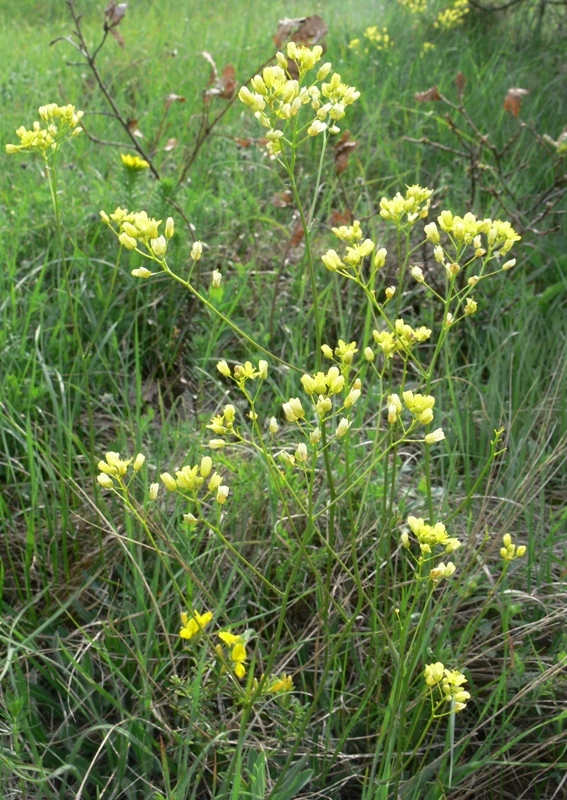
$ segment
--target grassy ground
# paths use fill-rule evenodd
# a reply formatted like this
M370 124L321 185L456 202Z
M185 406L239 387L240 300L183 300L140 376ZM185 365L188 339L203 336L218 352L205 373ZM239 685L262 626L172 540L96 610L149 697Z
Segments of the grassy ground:
M118 157L129 145L83 62L64 38L73 28L64 2L0 4L1 47L2 143L15 142L14 128L31 125L40 104L70 102L83 109L90 136L124 145L105 148L83 134L63 150L57 167L64 254L62 258L44 167L32 155L6 156L0 177L1 445L0 795L11 798L274 798L441 798L560 797L565 787L567 456L566 230L561 218L544 217L523 233L514 269L478 290L479 312L460 327L433 376L432 393L450 445L432 459L429 488L414 446L405 447L367 482L349 492L349 470L369 456L370 439L340 453L327 471L349 498L329 523L330 486L317 474L311 517L304 514L299 473L288 471L286 496L270 463L250 447L212 453L230 483L230 500L211 526L184 527L181 504L162 491L147 522L139 516L148 482L205 454L211 416L233 401L246 428L243 400L216 372L217 360L257 362L258 350L164 275L142 283L131 276L137 255L121 256L98 212L122 205L176 221L173 256L178 274L187 275L194 238L207 243L195 280L211 304L263 347L300 370L314 370L315 317L303 242L294 247L295 207L280 201L290 182L253 142L263 131L242 103L236 102L204 144L185 179L178 181L197 134L210 67L200 53L210 51L220 68L232 64L241 83L271 56L278 19L310 13L322 14L329 29L326 58L361 95L344 120L358 146L340 177L327 155L310 238L316 257L337 244L330 230L334 213L352 212L374 241L395 252L396 238L379 217L379 200L415 183L435 188L431 219L444 208L527 223L539 214L534 198L551 187L565 164L537 139L546 133L556 141L565 122L564 25L560 8L540 24L529 8L507 17L469 13L463 25L444 33L395 3L287 2L131 3L122 26L124 50L110 38L99 56L99 69L126 118L136 121L150 150L170 92L186 98L171 105L154 159L161 181L146 172L129 179ZM459 579L438 594L427 618L423 597L411 594L413 574L397 543L407 515L427 516L427 497L463 540ZM459 142L440 103L418 104L413 95L433 86L455 103L457 72L464 73L466 113L499 149L515 136L501 160L507 190L499 197L498 171L488 149L479 153L478 181L471 197L471 167L453 151L475 140L469 127ZM252 633L244 683L211 666L212 633L198 643L179 641L179 612L213 609L217 626ZM370 317L353 287L333 280L318 260L317 275L324 341L366 341ZM422 667L438 660L464 670L472 697L466 709L428 727ZM109 450L148 456L131 510L96 484L96 462ZM300 373L271 363L269 377L256 409L262 420L275 414L283 430L279 447L295 442L282 423L281 403L301 393ZM295 166L300 195L310 206L321 145L308 141ZM433 327L440 320L413 284L400 299L403 318ZM253 677L292 674L294 691L248 703ZM497 552L507 531L528 550L503 576ZM366 392L357 405L356 427L363 430L387 405ZM101 37L102 8L78 2L89 43ZM407 651L407 670L400 682L391 651L405 647L398 616L420 648ZM368 25L387 26L393 47L364 53ZM528 88L520 121L502 109L509 86ZM504 426L506 449L479 481L496 429ZM376 287L380 292L398 278L389 262ZM208 293L211 270L223 273L222 291ZM423 271L434 273L435 261L423 250ZM443 148L413 143L404 138L436 140ZM336 535L331 549L322 531Z

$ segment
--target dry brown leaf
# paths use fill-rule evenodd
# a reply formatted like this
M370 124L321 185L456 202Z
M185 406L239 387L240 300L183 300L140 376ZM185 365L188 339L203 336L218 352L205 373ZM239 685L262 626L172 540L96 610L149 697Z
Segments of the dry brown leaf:
M441 98L439 94L437 86L434 86L427 90L427 91L415 93L414 98L417 101L422 103L434 101L439 101Z
M336 143L334 156L335 164L335 171L337 175L342 174L348 167L349 154L358 146L358 141L350 141L350 132L346 131L338 142Z
M230 64L225 66L221 75L219 76L216 64L212 56L205 51L200 54L210 63L212 69L208 84L211 88L205 92L205 97L207 101L211 96L216 96L226 100L230 100L234 97L238 84L235 75L235 68Z
M312 46L318 43L326 34L328 29L322 18L316 14L312 16L292 19L290 18L285 18L280 21L274 38L275 45L279 48L288 41L293 41L298 44L303 44Z
M301 243L304 237L304 230L301 221L298 221L295 226L289 245L290 249L298 247Z
M524 96L528 95L530 91L520 88L510 88L504 100L504 109L516 117L518 117L520 113L522 100Z
M173 150L177 145L177 140L174 138L170 138L167 142L163 149L165 150L163 151L169 152Z
M128 3L117 3L113 0L108 3L104 13L105 17L105 24L107 28L110 28L119 25L126 13Z
M352 212L348 208L343 211L339 211L338 209L334 209L331 213L329 220L329 225L333 227L339 227L345 225L349 226L352 222Z
M181 103L185 102L185 97L178 95L174 93L171 93L167 95L165 102L165 107L167 111L175 101Z
M221 77L218 82L218 90L219 88L218 96L223 99L230 100L234 97L238 84L235 77L235 68L230 64L224 67Z
M290 41L292 34L306 19L305 17L292 19L288 18L281 19L273 39L277 48L280 48L285 42Z
M109 31L111 34L115 39L119 45L120 47L124 48L125 42L124 38L123 37L116 27L111 27L110 26Z
M326 36L328 29L323 19L318 15L312 15L304 20L292 36L292 40L297 44L303 44L311 47L320 42Z
M280 193L275 193L272 198L272 205L279 208L283 208L287 207L291 205L293 200L293 195L291 190L287 189Z
M455 82L457 89L459 100L462 100L463 95L466 84L466 78L462 72L458 72L455 79Z

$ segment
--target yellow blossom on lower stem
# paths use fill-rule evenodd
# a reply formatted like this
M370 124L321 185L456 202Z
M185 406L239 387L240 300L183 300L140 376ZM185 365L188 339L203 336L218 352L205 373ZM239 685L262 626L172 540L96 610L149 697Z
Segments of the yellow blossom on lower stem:
M271 683L268 686L266 690L267 692L272 693L287 692L293 690L293 681L290 675L283 674L281 677L277 678Z
M137 155L127 154L119 154L123 165L125 167L133 172L137 172L148 169L150 165L146 160Z
M230 658L233 664L233 669L236 676L240 679L245 678L245 664L247 656L246 651L244 637L240 635L235 635L226 631L222 631L218 633L219 638L230 648Z
M192 638L202 630L212 620L213 616L212 612L206 612L202 615L195 611L194 611L191 617L185 612L181 613L181 621L182 627L179 633L180 637L188 640Z

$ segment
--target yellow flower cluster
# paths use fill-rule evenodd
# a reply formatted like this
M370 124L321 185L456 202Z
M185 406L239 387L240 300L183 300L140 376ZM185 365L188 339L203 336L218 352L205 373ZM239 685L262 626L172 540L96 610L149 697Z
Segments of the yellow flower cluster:
M149 162L137 155L127 154L121 154L120 156L122 163L126 169L132 172L139 172L148 169L150 165Z
M431 692L437 686L442 700L451 703L451 711L458 712L463 710L466 706L467 701L470 699L470 693L462 688L467 681L466 677L462 673L457 670L449 670L445 668L442 662L437 662L425 666L424 679Z
M345 115L345 108L359 98L360 92L344 83L338 73L333 73L328 82L324 82L332 70L332 65L327 62L320 67L314 80L308 85L301 85L307 73L313 69L322 56L322 47L318 45L310 48L290 42L287 46L287 57L281 52L277 53L277 65L265 67L261 75L254 76L251 82L253 92L244 85L239 92L239 99L254 111L256 118L267 130L268 149L273 156L281 152L285 136L284 130L278 128L278 124L296 117L304 106L309 106L316 115L306 127L308 135L315 136L328 129L330 133L338 133L340 129L335 123ZM298 79L291 77L289 60L295 63L294 74L298 74Z
M247 635L238 635L225 631L219 631L217 635L228 649L228 659L233 672L240 679L245 678L247 654L246 649ZM203 631L213 618L212 612L208 611L202 614L194 610L191 615L181 612L181 621L182 627L179 634L182 639L191 640ZM269 685L267 691L275 692L280 691L289 691L293 685L291 679L284 675L281 679L274 679ZM215 648L217 656L226 662L223 645L219 644Z
M284 673L280 676L274 676L266 682L264 690L267 693L277 694L291 691L294 685L292 677ZM255 678L253 681L252 686L253 691L257 691L260 682ZM263 680L264 676L263 674L260 679Z
M380 202L380 213L383 218L394 223L397 227L402 227L407 224L411 226L419 219L427 217L430 205L430 199L433 193L433 190L416 185L408 186L404 197L399 191L392 199L382 198Z
M405 391L402 396L406 407L414 417L410 430L414 429L417 424L429 425L433 420L433 408L435 400L432 396L428 395L415 394L411 391ZM391 425L395 425L403 411L402 402L398 394L395 393L388 395L387 401L388 421ZM423 441L429 445L437 443L445 438L445 434L441 428L437 428L433 432L426 434Z
M119 485L123 485L123 479L126 474L131 463L134 472L138 472L142 467L145 461L145 456L140 453L133 459L122 459L119 453L112 451L108 451L105 456L105 460L100 460L97 465L100 473L97 477L98 484L103 488L110 489L114 487L115 479Z
M371 43L375 45L376 49L380 51L387 50L392 47L394 43L389 36L387 27L383 27L381 30L376 26L369 26L364 32L363 36L371 42Z
M6 144L6 152L11 155L23 152L37 152L47 159L50 151L54 152L67 140L81 133L82 128L78 126L84 112L75 110L74 105L60 106L54 103L39 107L39 116L46 127L42 127L41 121L34 121L31 131L22 126L17 129L16 133L21 142L17 145L11 144Z
M158 263L162 263L167 251L168 241L174 234L174 221L170 216L166 222L164 235L160 235L159 230L162 221L149 217L146 211L130 212L124 209L118 208L110 215L103 211L100 212L100 216L116 235L121 245L128 250L135 250L145 257ZM134 277L147 278L152 274L150 270L144 267L132 270ZM140 249L140 245L145 246L147 253ZM111 223L116 223L117 227Z
M229 655L234 673L239 679L245 678L245 665L247 657L246 648L246 639L241 635L236 635L226 631L222 631L218 633L219 638L229 647ZM224 658L222 645L217 645L216 649L217 653L220 657Z
M161 473L160 477L167 490L171 492L190 492L193 500L197 500L197 494L208 478L208 481L205 494L199 499L206 499L208 495L216 493L216 501L220 506L225 503L229 493L229 488L222 483L222 476L218 473L213 471L213 462L209 456L204 456L199 465L194 466L186 465L179 470L175 471L176 479L168 472ZM189 514L184 517L187 522L195 522L196 518Z
M448 210L443 210L438 218L439 227L445 232L456 245L472 245L475 250L475 255L479 257L496 252L500 256L506 255L515 243L521 239L508 221L485 219L481 220L469 211L462 217L454 215ZM428 241L438 248L440 241L440 234L435 221L424 226L424 232ZM442 252L436 251L435 256L437 261L444 263L445 258L439 258ZM482 238L483 234L486 240L485 247Z
M459 25L463 24L465 16L469 13L470 9L468 4L468 0L455 0L454 4L439 13L434 23L434 27L444 31L448 31Z
M259 360L257 369L255 369L250 361L246 361L244 365L236 364L232 372L226 360L221 360L216 364L217 369L224 377L231 378L241 387L249 380L255 380L257 377L264 381L267 377L268 371L268 363L264 360Z
M318 372L314 375L304 374L301 379L304 390L312 399L318 416L322 419L331 412L333 407L331 398L335 395L342 393L345 387L345 378L337 366L331 366L327 372ZM304 417L304 412L300 402L297 398L292 398L289 402L283 404L284 413L288 422L293 422ZM356 377L341 406L346 409L352 408L361 396L362 382ZM342 362L349 365L356 350L354 342L347 346L341 339L335 351L338 355L341 350L341 343L345 351L346 360Z
M391 358L395 352L407 353L415 346L426 341L431 335L431 329L424 326L414 329L401 318L395 321L393 331L383 331L373 330L372 334L374 340L386 358ZM366 354L367 360L370 360Z
M417 518L413 516L408 516L407 523L412 532L416 537L422 554L432 554L432 548L439 547L443 547L448 554L453 552L461 546L461 542L455 537L450 537L446 530L445 525L441 523L437 523L433 526L424 522L423 518ZM404 531L401 536L402 545L407 549L410 545L408 533Z
M346 245L342 259L334 249L329 250L322 256L322 260L328 270L334 272L338 271L348 275L346 271L350 269L356 272L366 257L371 255L375 246L371 239L363 239L363 233L359 221L355 220L351 226L332 227L332 231L335 236ZM387 252L383 247L376 252L373 262L375 269L380 269L385 263Z
M224 406L222 413L212 417L210 425L205 426L218 435L225 434L232 434L234 430L235 413L235 407L231 403Z
M188 640L192 638L202 631L205 627L213 618L213 614L209 611L208 611L201 615L197 611L193 611L193 613L190 617L186 612L181 613L181 621L182 627L179 633L180 637Z
M405 8L409 11L414 14L422 14L427 10L428 0L398 0L399 5Z
M503 537L503 546L500 550L500 555L506 562L510 562L525 555L527 550L526 546L522 545L517 546L513 544L511 535L507 533Z

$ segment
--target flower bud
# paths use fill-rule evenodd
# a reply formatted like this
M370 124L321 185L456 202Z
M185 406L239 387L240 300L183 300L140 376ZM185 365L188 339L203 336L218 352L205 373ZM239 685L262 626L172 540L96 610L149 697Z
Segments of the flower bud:
M505 262L502 266L502 271L506 271L510 269L515 266L516 262L515 258Z
M275 417L271 417L269 423L268 427L270 434L274 435L278 432L279 428L277 421Z
M411 273L414 279L419 283L423 283L425 279L424 276L423 272L421 268L417 266L415 266L411 268Z
M100 473L97 477L98 482L102 488L108 489L112 488L114 484L112 478L108 475L104 473Z
M196 241L193 245L191 251L191 257L194 261L198 261L201 257L203 250L203 246L200 241Z
M344 407L349 408L353 406L357 401L360 397L361 393L361 389L351 389L344 402Z
M158 483L151 483L149 489L149 496L150 500L154 501L157 499L160 487Z
M319 69L316 76L316 81L320 82L324 80L329 74L332 68L332 64L329 62L325 62Z
M137 472L141 469L145 461L145 457L142 453L138 453L133 463L133 469L136 473Z
M218 473L215 472L211 477L208 484L208 490L211 492L215 492L222 483L222 476Z
M368 346L367 346L364 351L364 356L366 361L369 362L373 362L375 358L375 355L372 349Z
M330 249L326 254L322 256L322 260L326 267L330 271L336 271L340 267L344 266L340 258L334 249Z
M188 513L183 515L183 519L186 524L192 525L198 522L198 520L192 513Z
M118 239L120 243L123 247L128 250L132 250L136 249L137 245L136 239L123 232L119 235Z
M218 487L216 498L216 501L222 506L226 501L229 493L229 486L222 485Z
M219 270L214 270L211 277L212 279L212 287L213 289L217 289L220 287L222 279L222 275Z
M341 437L345 436L348 430L352 423L347 420L346 418L342 418L340 421L336 431L336 436L340 438Z
M308 454L307 449L304 442L298 444L294 455L295 455L296 460L303 463L307 462L308 458Z
M473 287L477 284L479 280L479 276L475 275L469 278L467 282L469 286Z
M226 446L226 442L224 440L220 439L211 439L208 444L211 449L221 449L225 447Z
M396 287L394 286L389 286L391 287L387 287L385 291L386 299L389 300L393 298L396 292Z
M267 87L261 75L256 75L251 79L251 84L254 90L259 94L265 96L267 93Z
M145 267L141 267L132 270L131 272L132 276L139 278L146 279L150 277L153 273Z
M151 240L151 249L154 255L158 258L160 258L164 256L167 250L167 244L166 240L164 236L158 236L160 237Z
M165 486L168 491L173 492L177 491L177 484L175 480L169 473L165 472L160 475L160 477Z
M374 257L374 266L376 269L380 269L384 266L386 261L387 251L385 248L380 248L376 253Z
M211 457L205 456L201 459L200 468L200 474L203 478L207 478L210 474L212 470L213 463Z
M174 233L174 221L172 217L168 217L166 221L165 230L165 235L167 239L171 239L173 237Z
M328 359L332 359L333 357L333 350L328 345L324 344L321 346L321 350L324 357Z
M264 360L260 360L258 364L258 377L263 380L267 379L268 369L268 362Z
M426 435L424 440L426 444L431 445L439 442L445 439L445 435L442 429L439 428L434 431Z
M224 376L227 377L231 377L231 373L230 368L225 360L222 360L217 363L216 367L219 372Z
M321 439L322 433L321 435L321 431L319 427L315 427L312 432L311 432L309 437L310 441L310 443L314 445L318 444Z

